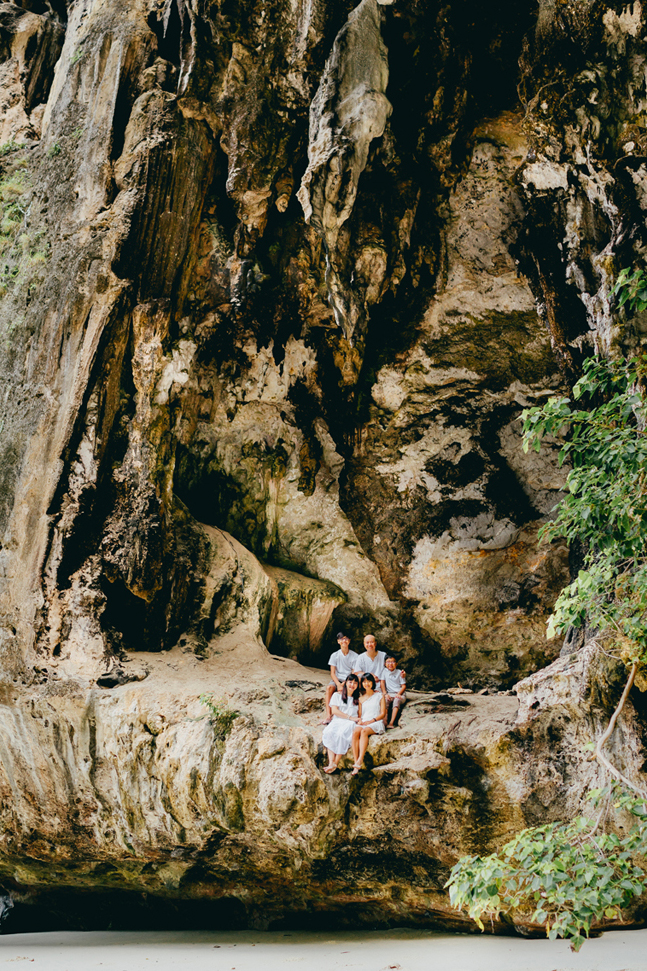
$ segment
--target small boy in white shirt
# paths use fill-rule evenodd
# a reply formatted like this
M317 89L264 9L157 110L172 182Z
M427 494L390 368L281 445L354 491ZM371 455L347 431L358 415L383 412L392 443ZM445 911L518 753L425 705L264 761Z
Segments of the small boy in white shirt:
M325 725L329 724L332 718L330 703L332 696L337 691L341 692L346 679L352 672L358 658L356 652L349 650L350 638L343 632L337 633L338 650L332 654L329 660L331 681L326 690L325 702L326 714L326 720L322 723Z
M391 655L386 655L381 683L382 692L386 700L387 714L387 721L386 728L395 728L402 708L406 700L406 675L402 669L398 669L396 659Z

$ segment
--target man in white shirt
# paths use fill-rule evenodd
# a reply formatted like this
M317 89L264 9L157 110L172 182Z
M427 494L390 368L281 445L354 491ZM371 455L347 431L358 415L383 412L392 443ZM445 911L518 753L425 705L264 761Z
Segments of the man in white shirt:
M334 693L342 690L344 682L358 661L357 653L349 650L350 638L343 632L337 633L338 650L332 654L329 660L330 670L332 680L326 690L325 702L326 712L326 720L322 723L325 725L329 724L332 718L332 713L330 707L330 701Z
M360 676L360 685L361 683L361 675L369 673L373 674L378 685L381 681L383 676L384 664L386 656L385 652L377 650L376 638L371 634L367 634L364 638L365 653L360 655L352 671Z

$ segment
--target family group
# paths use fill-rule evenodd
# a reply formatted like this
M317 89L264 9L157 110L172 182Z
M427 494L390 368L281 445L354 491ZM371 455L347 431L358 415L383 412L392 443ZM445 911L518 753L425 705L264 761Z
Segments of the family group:
M377 649L376 637L369 633L364 638L364 652L360 655L350 649L350 638L344 633L338 633L337 638L339 648L329 659L332 680L326 691L326 719L322 739L328 753L328 764L323 771L331 774L338 770L340 760L352 748L354 760L351 775L357 775L361 769L371 734L383 734L387 729L396 727L401 708L405 701L406 679L404 671L398 668L396 658Z

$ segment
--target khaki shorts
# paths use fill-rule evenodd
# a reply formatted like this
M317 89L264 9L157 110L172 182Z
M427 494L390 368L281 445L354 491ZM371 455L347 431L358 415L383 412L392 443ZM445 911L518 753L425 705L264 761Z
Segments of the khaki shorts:
M386 701L387 707L391 706L396 707L400 707L405 703L406 699L406 692L401 695L389 696L387 693L386 697Z

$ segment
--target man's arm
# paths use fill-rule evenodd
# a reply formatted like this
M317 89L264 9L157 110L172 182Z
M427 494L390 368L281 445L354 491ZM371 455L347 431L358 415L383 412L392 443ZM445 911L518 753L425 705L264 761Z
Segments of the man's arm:
M336 669L336 665L330 665L330 671L331 677L334 682L339 690L340 690L344 687L337 676Z

